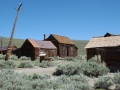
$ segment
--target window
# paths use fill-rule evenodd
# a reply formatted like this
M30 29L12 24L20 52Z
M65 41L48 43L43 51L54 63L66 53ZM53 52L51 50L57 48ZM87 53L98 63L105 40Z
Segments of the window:
M70 49L70 53L73 54L73 46L71 46Z
M62 45L62 54L65 54L65 45Z

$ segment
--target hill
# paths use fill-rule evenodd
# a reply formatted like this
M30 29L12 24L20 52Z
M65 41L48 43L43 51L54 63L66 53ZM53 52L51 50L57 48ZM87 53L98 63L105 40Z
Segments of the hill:
M85 46L88 42L88 40L72 40L76 45L78 48L78 54L80 54L85 55L86 53L84 48ZM12 45L16 45L18 48L21 47L25 40L23 39L15 39L14 37L12 44ZM7 46L9 41L9 38L3 37L0 37L1 38L2 38L2 46ZM0 38L0 43L1 43L1 39ZM1 47L1 44L0 45Z

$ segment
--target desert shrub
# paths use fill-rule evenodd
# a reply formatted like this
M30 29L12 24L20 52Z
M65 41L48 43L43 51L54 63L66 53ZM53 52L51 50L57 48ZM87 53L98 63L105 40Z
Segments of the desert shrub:
M50 79L50 76L45 74L46 75L42 75L35 73L31 74L33 75L29 75L30 80L41 79L39 80Z
M73 81L77 82L88 83L88 77L83 75L84 74L78 74L80 75L76 75L70 76L70 80Z
M25 61L21 62L18 66L18 68L33 68L35 66L30 62L32 61Z
M116 72L118 73L115 73L114 77L114 81L116 85L116 90L120 90L120 72Z
M40 64L40 67L45 68L54 66L55 65L51 62L43 60Z
M30 85L31 82L25 77L28 77L24 74L13 73L15 72L11 70L2 70L0 74L0 90L31 90L32 88L31 83Z
M31 58L30 57L22 56L18 59L23 60L31 60Z
M15 55L10 55L9 59L12 60L18 60L18 57Z
M75 61L76 59L72 57L67 57L69 58L65 58L65 60L70 61Z
M70 76L63 75L61 76L55 81L58 86L57 87L61 87L62 89L62 90L66 89L64 90L91 90L91 88L89 84L88 83L88 78L85 76L81 74L79 75L75 75L68 77ZM59 84L60 85L58 85L58 84ZM55 88L55 90L56 90L56 89Z
M76 75L82 73L82 69L80 64L73 64L75 65L71 64L68 64L64 65L58 65L58 68L57 66L55 73L54 71L54 75Z
M87 80L87 78L83 75L78 75L78 76L76 75L72 77L73 76L67 76L63 75L55 79L50 79L50 76L46 75L42 75L38 74L35 73L31 75L27 75L24 73L15 73L14 71L8 70L2 70L0 74L0 90L91 90L91 88L88 83Z
M100 76L98 80L95 81L94 86L96 88L108 89L109 87L113 85L113 79L109 76Z
M107 67L102 66L95 62L88 62L81 64L81 65L84 75L86 75L90 77L96 77L100 76L105 75L110 71Z
M14 61L10 60L6 61L4 61L0 63L0 69L14 69L16 67L16 63L15 65Z
M5 55L1 54L0 55L0 59L3 60L5 59Z
M116 90L120 90L120 84L117 83L116 86Z
M40 60L35 60L31 62L33 63L32 64L35 66L39 66L40 64Z

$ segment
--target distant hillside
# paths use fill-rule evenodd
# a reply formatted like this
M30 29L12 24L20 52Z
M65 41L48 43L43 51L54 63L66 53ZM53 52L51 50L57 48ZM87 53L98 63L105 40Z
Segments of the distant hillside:
M86 54L84 47L85 47L88 42L88 40L73 40L73 41L76 45L78 48L78 53L83 55ZM12 45L16 45L18 48L21 47L25 40L23 39L13 39ZM9 38L3 37L0 37L1 38L2 38L2 46L7 46L9 41ZM1 43L1 39L0 38L0 43ZM0 45L1 47L1 44Z
M21 47L25 40L23 39L13 39L12 45L16 45L18 48ZM1 38L2 38L2 46L7 46L9 42L9 38L3 37L1 37L0 38L0 47L1 45Z
M85 55L86 53L86 51L84 47L87 45L88 41L89 40L73 40L73 41L78 48L78 54Z

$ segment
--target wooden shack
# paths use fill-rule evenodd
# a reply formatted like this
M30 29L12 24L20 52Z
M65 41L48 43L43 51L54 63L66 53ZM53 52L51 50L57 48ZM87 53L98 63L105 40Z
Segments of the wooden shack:
M101 60L104 61L109 68L114 70L119 69L120 69L120 35L115 35L108 33L107 33L103 36L97 37L93 37L88 43L85 47L87 56L87 60L88 60L96 55L100 55L101 56Z
M8 46L1 46L0 49L0 54L1 54L5 55L8 49ZM13 45L11 47L12 49L12 53L15 54L14 51L18 49L15 45Z
M73 41L69 39L69 38L65 36L61 36L53 34L50 34L50 36L44 40L51 41L57 48L57 56L64 57L76 57L78 53L78 49Z
M21 47L21 56L24 56L31 57L32 60L35 60L40 57L43 59L49 59L49 57L57 56L57 49L51 41L44 41L40 40L26 39L22 46Z

